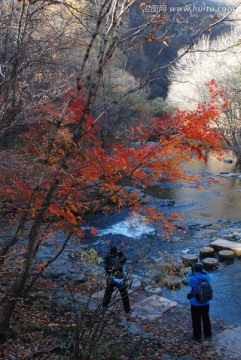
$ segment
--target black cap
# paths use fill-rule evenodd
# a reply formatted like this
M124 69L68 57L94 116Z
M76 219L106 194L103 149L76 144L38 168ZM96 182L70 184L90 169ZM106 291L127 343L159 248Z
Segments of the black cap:
M116 254L118 251L116 246L111 246L110 250L110 254Z
M195 263L193 269L195 270L193 271L202 272L203 268L203 265L200 263Z

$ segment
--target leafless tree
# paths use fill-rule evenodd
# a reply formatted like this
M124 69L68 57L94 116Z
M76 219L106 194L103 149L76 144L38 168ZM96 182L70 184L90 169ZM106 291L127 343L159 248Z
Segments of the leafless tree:
M220 98L220 102L229 99L230 103L217 125L223 133L226 139L228 146L240 157L241 153L240 122L240 94L239 90L241 78L240 75L241 64L240 57L241 49L239 45L239 31L233 31L213 39L209 37L205 36L193 47L192 51L175 64L170 70L170 78L171 82L167 101L173 105L183 109L192 109L199 103L206 101L209 95L207 86L205 84L214 79L224 90L224 99Z
M169 32L174 27L181 28L180 22L184 21L186 29L188 29L187 14L183 15L181 10L170 12L166 1L165 12L161 6L153 12L149 11L149 4L134 0L102 0L90 1L34 0L29 1L5 0L0 4L1 18L0 31L1 63L0 81L1 93L0 97L1 115L0 133L4 140L9 133L9 129L17 129L18 135L23 130L18 128L36 122L36 127L41 127L49 120L51 127L43 142L43 156L39 162L34 164L30 189L30 196L20 207L16 217L13 236L1 249L1 260L7 255L10 249L15 247L23 233L26 240L26 249L21 256L21 269L1 300L0 321L0 333L3 340L7 336L10 320L17 301L28 290L27 282L39 244L42 228L47 210L51 204L63 178L68 172L71 166L71 157L77 150L79 156L86 156L82 152L85 137L91 127L102 119L125 99L132 94L146 88L149 80L160 76L162 70L167 68L181 58L193 48L193 42L170 62L170 60L160 66L158 61L163 55L172 38ZM116 96L112 96L99 111L95 108L96 116L92 125L88 127L87 122L101 94L106 89L102 85L108 77L109 68L123 54L139 51L140 47L149 42L160 42L160 49L147 70L143 78L128 80L128 87L122 70L121 83L118 85L118 78L111 82L113 86L125 84L123 94L120 90ZM61 143L58 162L52 163L59 138L64 132L63 124L70 107L84 90L86 94L86 100L82 111L73 128L67 143ZM28 152L28 161L23 165L21 154L12 160L10 151L8 157L9 163L3 161L1 176L4 181L12 171L20 178L27 175L27 165L33 165L31 156ZM205 19L205 23L198 20L197 28L192 21L190 29L194 42L202 35L220 24L224 19ZM37 105L47 104L50 102L58 106L58 112L52 112L50 119L37 111ZM138 27L130 28L130 16L139 16ZM36 207L36 195L42 191L43 195L41 203ZM70 228L63 246L66 245L72 234ZM66 97L64 101L59 102L59 96L64 94L66 88ZM64 208L67 204L67 196L60 205ZM54 168L52 176L48 175L50 167ZM1 158L6 154L3 149ZM71 88L71 93L67 91Z

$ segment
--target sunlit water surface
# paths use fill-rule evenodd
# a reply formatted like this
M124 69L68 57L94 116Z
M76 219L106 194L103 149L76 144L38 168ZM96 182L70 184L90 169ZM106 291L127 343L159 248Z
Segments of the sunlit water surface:
M226 160L233 159L233 164L217 160L216 156L210 155L207 162L203 164L196 160L186 166L187 171L200 177L198 184L183 183L169 184L163 183L148 189L147 194L153 196L152 205L160 206L160 210L167 214L176 211L180 213L189 228L198 225L208 225L228 220L232 222L241 221L241 177L232 177L219 174L234 172L235 159L231 154L227 154ZM139 223L132 213L125 209L116 214L108 216L98 215L92 218L89 225L94 226L100 231L91 243L102 256L106 252L110 243L114 243L122 247L131 261L135 260L137 253L148 251L150 243L154 237L155 229L153 225L145 222ZM233 265L221 265L218 269L211 273L211 277L214 290L214 298L211 304L211 315L232 324L241 323L241 259L236 259ZM202 243L202 235L195 236L195 232L185 241L173 242L153 241L149 257L157 262L159 251L178 254L195 251L201 246L206 245ZM182 303L187 302L186 295L189 287L185 286L180 290L173 292L165 289L163 294ZM165 206L160 202L164 199L175 200L174 206ZM211 176L214 181L209 182Z

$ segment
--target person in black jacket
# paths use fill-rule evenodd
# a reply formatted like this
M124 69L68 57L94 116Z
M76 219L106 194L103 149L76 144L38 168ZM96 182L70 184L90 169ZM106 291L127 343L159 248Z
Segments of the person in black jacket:
M130 307L129 298L126 286L124 277L123 266L126 262L126 257L123 253L118 250L116 246L111 246L109 253L105 258L105 270L107 277L107 284L102 305L102 308L106 309L111 299L112 294L115 288L118 288L119 292L120 292L125 313L133 312Z

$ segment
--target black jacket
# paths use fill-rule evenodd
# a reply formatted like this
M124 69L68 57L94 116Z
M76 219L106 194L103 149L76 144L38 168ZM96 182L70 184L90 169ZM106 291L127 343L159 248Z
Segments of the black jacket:
M122 252L118 252L118 254L108 254L105 258L105 270L108 275L112 275L121 274L123 273L123 266L126 262L126 257Z

